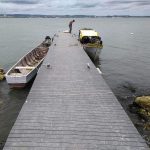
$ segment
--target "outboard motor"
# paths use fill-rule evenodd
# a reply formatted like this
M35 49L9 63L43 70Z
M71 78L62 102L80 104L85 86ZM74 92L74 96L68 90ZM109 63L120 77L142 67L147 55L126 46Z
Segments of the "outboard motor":
M50 36L46 36L45 39L46 40L42 43L47 47L49 47L51 44L51 40Z
M50 39L51 40L50 36L46 36L45 39L46 40Z

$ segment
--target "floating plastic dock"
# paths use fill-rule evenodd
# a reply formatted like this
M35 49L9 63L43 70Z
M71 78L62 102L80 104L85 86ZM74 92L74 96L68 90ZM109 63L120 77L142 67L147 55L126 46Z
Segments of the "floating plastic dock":
M104 80L101 74L97 70L74 36L68 33L59 33L55 38L53 43L40 69L25 103L22 108L20 113L10 133L4 148L4 150L147 150L149 149L145 142L138 132L120 104Z

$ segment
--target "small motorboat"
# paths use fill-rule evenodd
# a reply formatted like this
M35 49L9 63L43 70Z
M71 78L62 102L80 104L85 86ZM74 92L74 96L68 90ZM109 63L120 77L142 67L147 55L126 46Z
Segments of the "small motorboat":
M38 46L29 52L18 61L5 75L7 83L10 85L10 88L22 88L26 86L26 84L34 78L45 57L49 49L49 47L51 44L51 38L48 36L46 36L45 40Z
M96 30L91 29L83 28L85 29L80 29L79 32L79 40L80 42L83 46L83 48L87 53L91 59L95 61L95 60L99 59L99 57L101 50L103 47L103 43L100 36L99 36L98 32L94 31Z
M1 67L0 70L0 81L4 80L5 78L5 73L3 69Z

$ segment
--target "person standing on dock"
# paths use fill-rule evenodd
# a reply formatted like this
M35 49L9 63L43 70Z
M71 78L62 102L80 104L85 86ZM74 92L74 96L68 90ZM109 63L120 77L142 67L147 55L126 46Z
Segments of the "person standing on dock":
M72 25L75 21L76 20L72 20L71 22L70 20L69 27L69 33L73 32L72 31Z

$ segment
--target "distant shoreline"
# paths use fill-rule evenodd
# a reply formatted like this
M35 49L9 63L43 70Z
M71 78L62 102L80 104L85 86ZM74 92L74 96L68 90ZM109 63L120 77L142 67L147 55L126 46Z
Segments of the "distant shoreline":
M107 16L103 16L87 15L40 15L24 14L0 14L0 18L119 18L117 17L122 18L150 18L150 16L137 16L121 15L111 15L113 16L109 15Z

